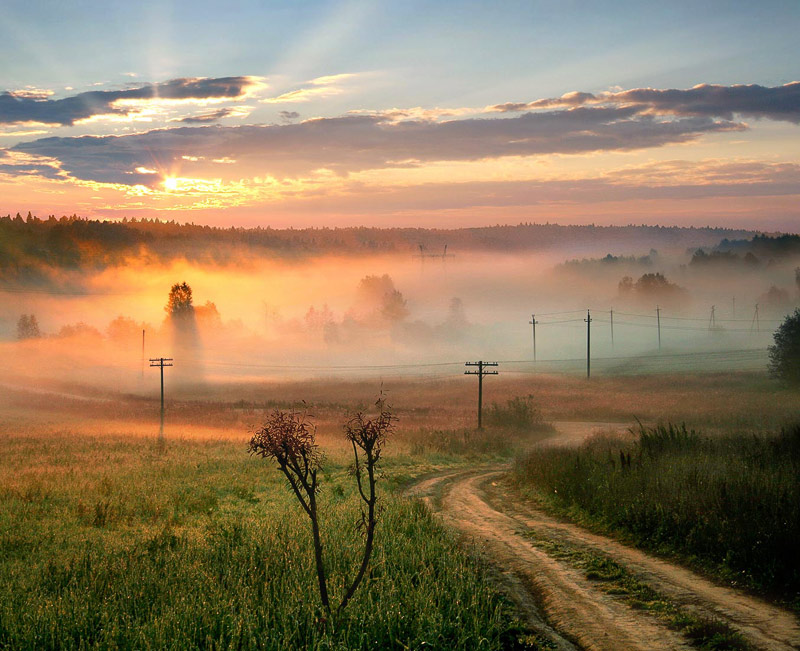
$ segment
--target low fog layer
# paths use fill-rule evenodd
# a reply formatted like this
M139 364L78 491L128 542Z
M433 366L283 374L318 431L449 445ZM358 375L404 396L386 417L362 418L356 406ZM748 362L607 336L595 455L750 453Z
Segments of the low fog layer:
M592 258L571 258L563 252L508 254L451 251L352 257L331 256L293 261L246 258L222 266L176 261L166 264L140 259L123 268L111 268L84 276L81 291L73 293L23 288L4 291L0 315L5 381L39 386L68 382L106 390L151 394L158 386L158 372L147 365L150 357L173 357L175 366L167 371L168 382L187 391L199 384L229 380L408 375L454 376L463 373L463 362L478 359L503 361L503 372L583 372L587 341L586 309L591 309L592 354L598 370L628 372L649 369L651 356L664 356L664 368L714 370L722 363L732 367L761 368L774 327L799 303L800 291L795 270L800 262L791 256L774 259L710 251L643 251ZM536 315L536 364L534 360L532 317ZM181 287L177 312L173 287Z

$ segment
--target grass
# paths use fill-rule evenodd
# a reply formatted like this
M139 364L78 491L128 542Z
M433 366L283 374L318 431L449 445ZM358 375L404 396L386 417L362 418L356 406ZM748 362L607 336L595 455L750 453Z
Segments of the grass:
M526 396L516 396L506 401L505 405L493 402L487 411L486 420L490 426L527 431L552 432L554 428L551 424L545 422L540 409L534 399L534 395L530 394Z
M561 375L505 373L501 365L499 376L488 379L484 385L485 417L495 402L504 407L509 397L533 394L544 422L564 420L632 423L635 416L646 422L681 422L709 433L776 429L800 413L800 392L785 388L762 372L686 373L672 375L598 376L591 379ZM256 424L267 410L301 406L305 399L322 432L339 435L344 411L369 406L376 389L376 380L341 379L286 382L212 383L195 387L170 386L167 395L167 422L240 430ZM47 418L56 409L75 428L90 422L104 423L111 414L116 422L145 424L150 432L159 412L158 387L155 381L145 397L105 393L87 386L51 384L51 393L33 393L8 387L0 400L7 418L19 413L24 421ZM390 402L396 410L402 430L471 430L475 428L477 395L474 378L460 375L454 378L387 379L384 384ZM65 394L73 393L89 394L93 400L69 399Z
M86 435L73 431L41 427L32 431L2 434L0 446L0 648L315 648L517 648L526 640L507 602L492 588L486 568L459 545L422 505L383 492L375 551L368 576L341 617L326 622L318 603L308 522L274 469L246 454L245 437L170 439L162 451L148 438L118 434ZM323 534L331 591L339 597L357 562L363 544L355 525L359 515L345 461L333 446L323 479ZM433 468L429 461L401 456L386 461L386 477Z
M514 476L518 484L534 491L551 508L590 524L622 533L645 548L674 554L705 567L731 583L759 590L798 604L800 595L800 557L797 553L797 542L800 538L800 427L795 426L773 436L741 435L707 437L687 428L669 425L642 429L634 440L603 436L592 439L578 449L538 449L517 461Z
M0 648L156 647L327 648L422 647L506 648L547 646L521 632L505 601L493 590L486 569L422 509L394 496L391 491L414 477L445 468L507 459L546 433L529 421L517 426L525 405L506 401L508 396L536 394L540 420L630 421L633 412L648 420L677 418L716 436L664 436L651 442L599 439L579 451L544 450L518 463L516 478L557 510L637 539L642 545L696 560L736 583L775 591L791 600L797 579L793 541L797 540L797 456L772 437L732 434L774 427L800 411L800 394L788 392L759 374L733 373L646 377L597 377L590 382L572 377L499 375L485 385L485 400L496 401L501 418L482 432L474 431L475 385L470 380L391 380L385 387L401 421L384 468L382 514L371 573L339 621L323 623L317 604L307 521L274 470L245 454L248 434L270 408L298 406L304 398L319 427L320 441L329 456L324 479L326 554L333 592L341 590L361 546L341 427L346 412L369 406L375 387L372 381L318 381L209 385L182 395L178 387L167 396L167 448L161 452L152 441L158 416L158 401L61 385L44 394L9 388L0 398ZM619 453L630 455L630 467L620 468Z
M568 562L582 571L587 579L597 583L598 587L606 593L620 599L633 608L646 611L663 621L670 627L683 633L693 646L704 651L743 651L751 648L739 633L723 622L702 617L678 605L643 582L629 572L621 565L605 555L538 536L534 531L526 535L535 545L554 557Z

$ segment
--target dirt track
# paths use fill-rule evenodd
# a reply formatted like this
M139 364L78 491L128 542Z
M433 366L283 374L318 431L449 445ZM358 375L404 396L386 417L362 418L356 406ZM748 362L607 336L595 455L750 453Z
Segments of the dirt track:
M692 572L571 524L560 521L529 505L517 504L510 507L508 497L496 480L508 469L498 466L448 472L424 479L410 488L408 494L423 498L449 524L480 545L499 572L503 584L533 628L542 632L563 649L672 649L691 648L685 638L645 611L633 609L621 600L604 592L578 569L549 555L522 534L533 530L538 537L601 553L619 563L638 579L686 610L726 622L741 633L756 649L800 649L800 624L791 613L738 591L717 585ZM575 444L598 428L591 424L559 423L560 434L547 444Z

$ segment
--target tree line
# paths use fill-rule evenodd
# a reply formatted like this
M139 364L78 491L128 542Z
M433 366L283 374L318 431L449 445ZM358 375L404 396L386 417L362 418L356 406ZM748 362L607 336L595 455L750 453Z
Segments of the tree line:
M24 218L21 214L0 216L0 281L46 283L51 276L49 269L97 270L122 264L132 256L143 254L164 261L181 258L200 263L224 263L238 260L243 253L287 258L328 254L429 253L448 251L484 250L491 251L537 251L560 245L615 243L637 245L646 239L663 246L697 246L699 239L750 237L752 232L726 229L647 226L575 226L523 223L517 225L454 229L394 228L385 229L372 227L281 229L259 226L251 228L231 227L225 228L144 218L107 221L70 216L40 218L29 213Z

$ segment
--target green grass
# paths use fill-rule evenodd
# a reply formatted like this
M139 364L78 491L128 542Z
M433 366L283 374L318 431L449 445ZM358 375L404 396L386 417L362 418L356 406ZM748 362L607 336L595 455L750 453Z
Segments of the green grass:
M636 441L598 437L578 449L538 449L517 460L514 476L520 486L533 490L549 507L584 522L622 533L645 548L674 554L709 569L730 582L768 593L797 604L800 593L800 556L796 551L800 533L800 427L789 428L774 436L745 435L708 438L682 427L662 426L642 430Z
M341 616L327 621L319 605L308 521L274 469L262 460L247 456L243 440L169 441L163 451L145 439L125 436L84 436L71 431L48 431L0 437L0 648L314 648L517 648L526 640L507 603L491 586L486 567L464 550L423 506L384 491L374 554L366 580ZM324 477L322 526L331 592L339 599L356 566L363 543L356 528L358 512L345 459L333 456ZM409 459L387 460L385 485L390 485L394 466L406 476L415 470ZM417 470L431 470L429 461L419 459Z

